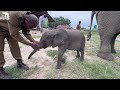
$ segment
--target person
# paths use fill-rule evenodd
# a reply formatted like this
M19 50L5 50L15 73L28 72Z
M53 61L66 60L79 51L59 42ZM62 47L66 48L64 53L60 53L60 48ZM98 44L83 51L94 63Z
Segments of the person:
M13 58L17 60L17 68L25 70L29 70L29 69L28 65L24 64L22 58L19 45L18 42L20 42L26 45L30 46L34 49L39 49L38 44L38 42L34 40L29 32L31 31L29 30L37 26L38 19L35 15L28 13L26 12L28 11L9 11L9 19L7 21L3 20L0 20L0 79L12 79L12 76L5 72L5 69L3 67L5 63L4 54L4 42L5 44L4 39L6 38L10 47L11 53L13 57ZM22 33L28 40L25 39L21 36L19 31L22 31Z
M81 30L81 21L79 21L78 25L76 27L77 30Z
M48 28L49 21L48 20L48 14L46 14L44 15L43 24L43 28Z
M41 32L42 34L43 32L43 28L48 28L48 13L44 12L43 11L43 15L39 17L39 28Z

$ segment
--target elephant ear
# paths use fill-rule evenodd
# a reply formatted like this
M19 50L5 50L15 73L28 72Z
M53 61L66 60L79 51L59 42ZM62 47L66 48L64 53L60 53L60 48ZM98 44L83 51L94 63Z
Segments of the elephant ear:
M64 44L68 38L67 32L64 30L56 30L56 32L53 38L53 42L52 47L61 46L59 45L64 45Z

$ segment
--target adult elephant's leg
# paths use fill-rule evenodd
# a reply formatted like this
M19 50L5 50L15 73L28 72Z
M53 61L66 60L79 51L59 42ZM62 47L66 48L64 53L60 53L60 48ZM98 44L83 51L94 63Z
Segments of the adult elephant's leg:
M116 38L120 33L118 33L114 35L111 40L111 53L116 53L116 51L114 47Z
M98 53L97 56L103 59L110 60L114 60L114 57L111 53L111 35L102 35L101 37L100 35L101 41L101 42L100 46L101 44L100 49Z

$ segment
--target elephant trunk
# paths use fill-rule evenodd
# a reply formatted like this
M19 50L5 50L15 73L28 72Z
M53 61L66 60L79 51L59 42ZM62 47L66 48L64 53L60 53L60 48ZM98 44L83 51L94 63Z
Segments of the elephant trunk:
M32 55L36 53L37 51L38 50L33 50L28 57L28 59L30 59Z
M34 54L39 50L35 50L35 48L30 54L28 57L29 60L31 58L33 54ZM41 44L39 42L39 47L41 50Z
M89 41L91 37L91 31L93 19L95 12L96 11L92 11L91 17L90 30L87 36L87 41Z

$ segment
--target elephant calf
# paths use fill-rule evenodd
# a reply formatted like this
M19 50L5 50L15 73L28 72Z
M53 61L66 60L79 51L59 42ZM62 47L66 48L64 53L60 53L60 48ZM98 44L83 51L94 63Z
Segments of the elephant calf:
M77 30L67 30L57 29L55 30L51 30L44 33L41 38L39 43L40 49L43 48L45 49L46 48L51 46L54 47L58 46L58 57L57 64L56 68L59 69L60 69L61 65L61 62L65 63L65 59L62 58L62 57L64 53L67 49L69 50L73 50L77 51L77 53L76 57L80 57L80 60L84 60L84 54L85 42L85 38L83 33ZM29 56L28 59L30 59L30 57L38 50L34 50ZM81 52L81 56L80 54Z

